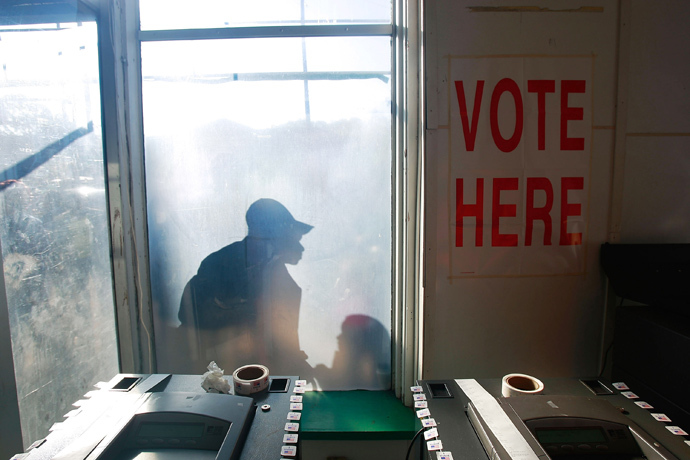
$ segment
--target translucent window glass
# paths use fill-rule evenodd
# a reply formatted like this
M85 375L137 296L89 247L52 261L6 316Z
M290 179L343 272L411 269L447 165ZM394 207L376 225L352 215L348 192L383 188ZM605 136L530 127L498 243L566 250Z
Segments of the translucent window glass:
M390 388L392 146L390 37L333 38L256 39L142 43L143 99L149 243L158 371L201 374L212 359L229 374L242 364L265 363L273 375L300 375L324 389Z
M212 28L247 26L328 24L391 24L392 5L390 0L255 0L249 2L238 0L199 0L192 2L188 0L139 0L141 30Z
M70 405L101 380L108 380L118 372L118 366L104 174L98 65L97 32L95 23L83 22L44 26L0 27L0 175L0 238L21 422L25 446L47 435L51 425L71 409Z

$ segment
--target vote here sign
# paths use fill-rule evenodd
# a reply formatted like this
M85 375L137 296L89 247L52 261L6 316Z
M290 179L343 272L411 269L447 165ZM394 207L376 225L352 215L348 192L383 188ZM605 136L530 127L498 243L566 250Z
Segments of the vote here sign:
M583 272L587 226L592 127L592 57L449 57L449 196L451 277L573 274Z

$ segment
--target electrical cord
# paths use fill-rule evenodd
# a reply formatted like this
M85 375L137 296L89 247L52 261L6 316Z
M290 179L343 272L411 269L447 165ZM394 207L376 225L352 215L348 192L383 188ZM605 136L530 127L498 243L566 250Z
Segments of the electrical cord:
M605 372L609 356L610 353L614 345L615 340L612 340L608 346L604 354L603 361L601 366L600 371L597 377L599 378L602 377L603 373ZM621 297L618 307L618 308L622 307L625 300L625 298Z
M425 429L425 427L422 427L414 436L411 441L406 454L405 460L408 460L411 452L416 440L419 436Z

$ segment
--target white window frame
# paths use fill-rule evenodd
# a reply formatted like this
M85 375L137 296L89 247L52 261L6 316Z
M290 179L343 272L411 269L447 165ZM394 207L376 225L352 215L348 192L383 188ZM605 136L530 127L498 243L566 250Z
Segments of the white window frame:
M102 28L101 39L103 100L113 257L121 368L121 372L156 373L155 344L153 330L146 219L143 122L142 114L141 43L145 41L220 38L343 36L384 35L393 37L392 78L394 128L392 141L394 157L393 170L393 280L392 331L393 389L406 404L411 404L410 386L421 376L422 279L423 165L422 80L422 0L395 0L393 25L316 25L249 27L210 29L139 31L138 0L114 0L101 5Z

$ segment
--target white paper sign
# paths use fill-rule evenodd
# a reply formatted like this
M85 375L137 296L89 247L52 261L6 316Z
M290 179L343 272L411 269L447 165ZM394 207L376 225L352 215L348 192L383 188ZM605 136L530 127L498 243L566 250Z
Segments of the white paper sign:
M451 198L448 218L451 277L575 274L584 272L589 195L592 134L592 57L560 57L556 56L530 57L505 56L477 58L450 57L449 99L450 117L448 163L448 194Z

